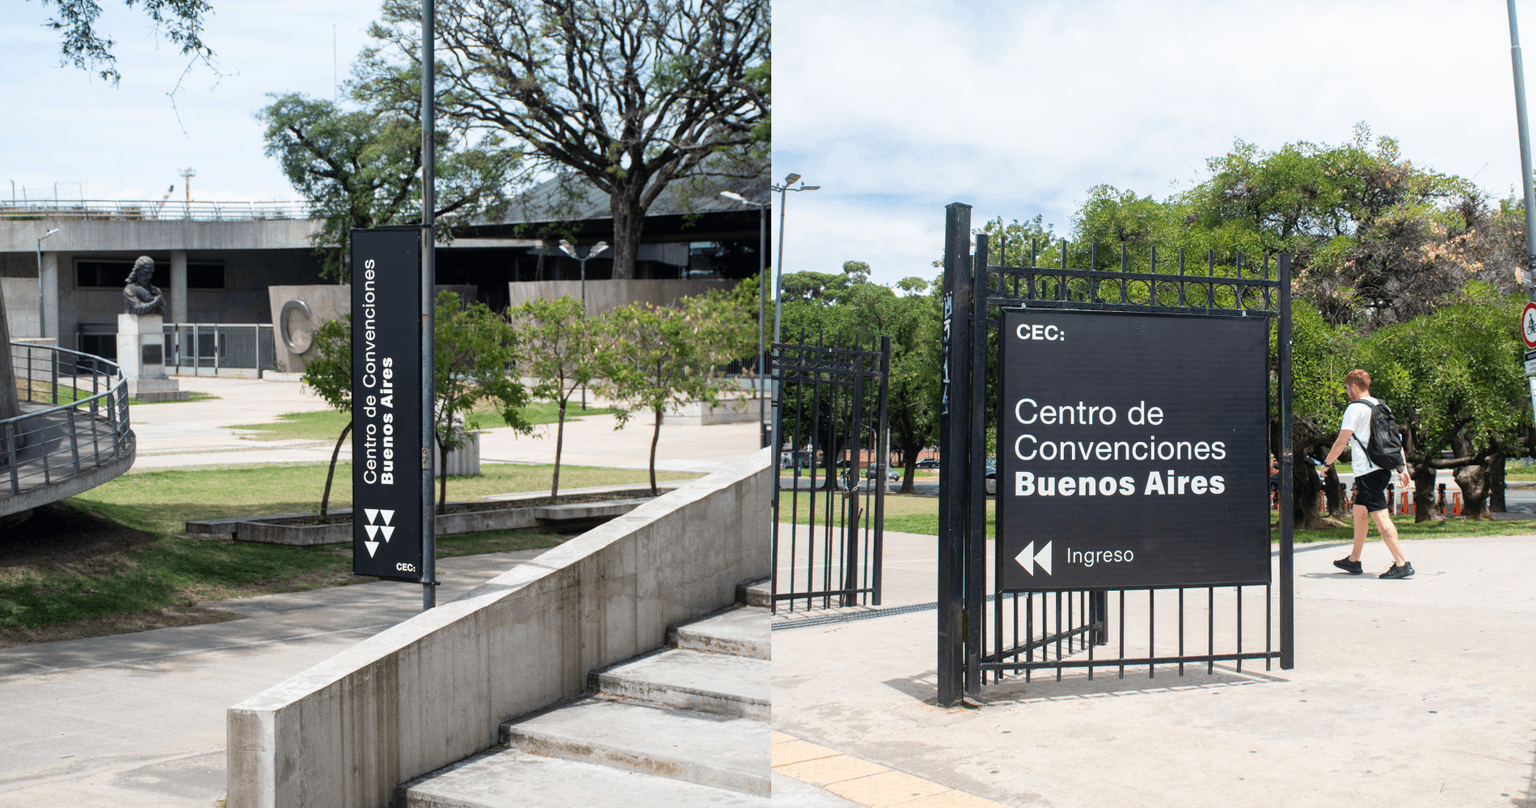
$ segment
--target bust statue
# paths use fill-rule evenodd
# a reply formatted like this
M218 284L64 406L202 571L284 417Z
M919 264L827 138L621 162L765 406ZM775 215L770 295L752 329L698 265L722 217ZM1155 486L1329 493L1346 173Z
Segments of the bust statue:
M153 259L148 256L141 256L135 262L124 288L125 312L134 315L165 314L166 302L159 289L150 282L154 267Z

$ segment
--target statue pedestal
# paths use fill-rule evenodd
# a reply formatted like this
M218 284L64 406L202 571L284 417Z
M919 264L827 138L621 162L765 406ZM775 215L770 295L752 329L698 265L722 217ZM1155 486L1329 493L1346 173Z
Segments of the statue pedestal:
M146 401L183 401L189 399L190 393L179 389L179 382L168 377L164 368L164 352L163 317L157 314L137 315L118 314L117 345L118 362L124 374L130 396Z

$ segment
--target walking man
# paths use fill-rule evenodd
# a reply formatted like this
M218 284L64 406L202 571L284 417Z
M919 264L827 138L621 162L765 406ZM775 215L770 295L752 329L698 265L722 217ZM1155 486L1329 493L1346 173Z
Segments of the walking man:
M1342 453L1346 444L1350 447L1356 497L1353 509L1354 525L1354 545L1348 557L1333 562L1335 566L1351 574L1363 574L1360 558L1369 528L1369 520L1375 520L1383 542L1393 557L1393 566L1378 577L1386 579L1408 578L1415 573L1402 551L1396 528L1389 515L1385 488L1392 471L1400 470L1402 488L1407 489L1411 481L1405 464L1396 469L1381 468L1371 462L1366 449L1371 437L1371 423L1373 408L1380 400L1369 395L1371 380L1367 371L1356 369L1346 374L1345 380L1349 402L1342 419L1341 429L1323 464L1325 468L1331 466Z

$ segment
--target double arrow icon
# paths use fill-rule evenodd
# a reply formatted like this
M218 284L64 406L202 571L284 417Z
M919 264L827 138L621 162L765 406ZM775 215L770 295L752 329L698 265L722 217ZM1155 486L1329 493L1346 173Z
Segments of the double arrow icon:
M1025 547L1021 553L1014 558L1024 569L1029 574L1034 575L1034 565L1038 564L1045 574L1052 575L1052 542L1048 541L1036 554L1034 547L1034 542L1030 541Z
M369 539L364 542L372 559L380 542L372 540L382 534L384 542L388 542L396 527L389 524L395 512L394 510L385 510L365 508L364 512L367 518L367 522L364 527ZM382 517L382 524L375 524L375 519Z

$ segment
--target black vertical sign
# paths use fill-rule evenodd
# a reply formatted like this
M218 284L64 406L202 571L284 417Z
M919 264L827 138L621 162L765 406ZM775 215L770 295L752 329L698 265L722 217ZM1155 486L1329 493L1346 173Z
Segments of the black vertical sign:
M997 475L1002 587L1015 590L1081 589L1266 582L1270 576L1267 494L1266 387L1267 318L1061 312L1038 310L1004 310L1001 325L999 441Z
M423 562L422 520L423 450L421 435L421 228L410 227L352 230L352 408L354 551L354 574L421 581Z

